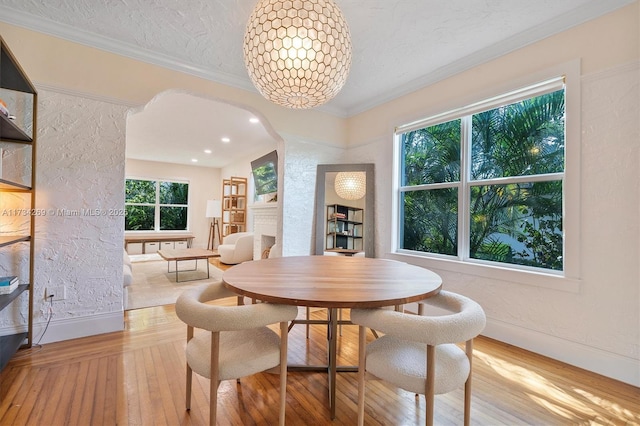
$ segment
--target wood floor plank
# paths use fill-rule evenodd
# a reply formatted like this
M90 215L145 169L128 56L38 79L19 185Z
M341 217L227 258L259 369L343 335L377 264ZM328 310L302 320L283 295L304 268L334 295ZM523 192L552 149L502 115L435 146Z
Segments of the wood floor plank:
M19 409L15 412L15 416L13 419L13 424L27 424L29 418L36 402L43 387L43 384L46 378L46 373L39 369L30 370L30 375L32 380L28 385L28 389L21 389L22 391L27 390L27 392L19 393L15 401L15 406Z
M55 425L60 425L69 424L73 397L75 396L76 390L75 386L79 381L79 370L76 364L68 364L68 373L59 381L59 385L53 392L58 393L60 397L55 408L55 412L51 419L51 423Z
M115 387L114 391L116 395L115 420L115 424L120 425L124 425L128 424L128 420L127 401L128 397L126 392L127 388L127 377L125 377L125 364L123 354L118 354L116 360L116 374Z
M0 424L9 424L9 418L15 415L17 409L14 405L21 387L23 386L27 387L29 378L29 370L25 368L26 369L5 369L6 374L0 375Z
M126 312L126 331L50 344L18 353L0 374L0 425L82 426L95 424L112 425L207 425L209 413L209 381L194 374L191 410L185 410L185 326L179 320L172 305ZM588 424L629 425L640 424L640 389L481 336L475 343L472 412L472 425L569 425ZM286 425L351 425L357 422L357 376L353 373L339 373L337 380L336 420L329 419L327 374L320 372L288 372ZM222 382L219 394L219 425L270 425L278 422L278 375L265 373L241 379L240 386L234 381ZM424 424L424 399L369 377L366 388L365 424L370 425ZM326 363L326 326L314 325L307 340L305 325L295 325L289 333L289 363ZM462 389L435 398L435 420L437 425L458 425L462 423L463 396ZM357 360L357 326L344 326L337 345L340 364L354 365ZM326 318L324 309L312 312L313 319ZM235 300L228 300L224 304L235 304Z
M33 403L29 412L27 423L37 424L41 423L41 419L51 414L47 410L53 410L53 406L49 406L47 400L50 396L48 391L55 381L55 377L50 370L42 370L39 375L39 376L44 378L41 383L38 390L32 392ZM28 401L27 399L27 405L30 405Z

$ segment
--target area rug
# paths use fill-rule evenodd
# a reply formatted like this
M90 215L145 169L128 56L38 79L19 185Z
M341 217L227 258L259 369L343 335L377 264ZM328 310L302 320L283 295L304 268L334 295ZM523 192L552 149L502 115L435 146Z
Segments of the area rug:
M130 310L162 305L173 304L182 292L193 287L221 280L223 271L209 264L210 278L191 281L185 281L196 278L207 277L206 260L197 260L197 270L195 270L196 261L182 261L178 263L179 269L179 275L181 282L176 283L175 271L175 262L171 262L170 267L171 272L167 272L167 261L156 259L161 259L158 254L152 255L136 255L145 257L132 258L132 283L128 288L126 310ZM154 260L153 256L158 256Z

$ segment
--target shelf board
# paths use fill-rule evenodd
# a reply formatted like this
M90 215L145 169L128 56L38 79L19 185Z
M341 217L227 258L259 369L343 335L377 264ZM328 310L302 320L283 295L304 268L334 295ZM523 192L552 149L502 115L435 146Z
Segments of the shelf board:
M7 306L21 294L25 291L29 289L29 284L20 284L12 293L0 295L0 310L4 309Z
M30 186L15 182L3 179L0 178L0 190L6 191L10 191L27 192L31 191L32 189Z
M36 90L24 71L8 47L4 40L0 35L0 73L2 76L1 87L7 89L26 93L35 94Z
M356 238L363 238L363 236L351 235L341 233L337 232L330 232L326 234L328 235L327 236L343 237L352 238L358 239Z
M361 252L364 250L346 249L325 249L326 252L334 252L344 254L350 256L348 255L353 255Z
M31 237L27 235L2 235L4 236L0 236L0 247L7 246L16 243L21 242L25 242L30 241Z
M346 219L336 218L331 218L327 221L330 222L339 222L352 224L357 225L361 225L364 223L360 221L355 221Z
M0 336L0 371L4 368L11 358L15 353L22 345L25 340L28 336L27 332L20 333L11 335Z
M0 138L4 141L26 143L30 143L34 140L29 136L12 121L5 116L0 113Z

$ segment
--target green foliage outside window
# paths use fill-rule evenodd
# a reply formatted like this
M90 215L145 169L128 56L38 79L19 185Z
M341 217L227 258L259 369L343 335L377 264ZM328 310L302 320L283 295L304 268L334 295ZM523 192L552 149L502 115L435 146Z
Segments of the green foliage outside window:
M160 208L160 230L186 230L187 222L187 207L168 207L164 206Z
M469 218L467 247L469 258L558 270L563 270L562 204L563 200L562 174L564 170L564 89L473 115L464 122L471 124L470 140L466 140L461 119L454 120L401 134L402 152L402 193L401 214L403 218L401 248L416 251L459 256L458 205L465 206ZM469 198L460 205L457 192L463 188L461 164L465 167ZM469 162L461 156L462 146L467 146ZM491 181L504 178L512 182Z
M125 230L148 231L153 231L154 229L155 206L131 205L125 205L126 216L125 219Z
M125 183L125 203L141 203L154 204L156 200L156 182L154 181L141 180L127 179Z
M160 190L160 204L179 204L186 205L188 202L188 184L184 183L170 182L159 182Z
M126 211L125 230L187 230L188 204L188 183L127 179L125 183L125 207Z

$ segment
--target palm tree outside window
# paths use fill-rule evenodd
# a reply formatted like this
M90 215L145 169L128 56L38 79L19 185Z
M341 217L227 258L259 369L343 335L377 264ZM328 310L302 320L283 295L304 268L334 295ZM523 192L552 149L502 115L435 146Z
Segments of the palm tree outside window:
M400 152L398 212L398 250L481 263L496 263L517 268L562 271L564 266L563 214L565 158L565 91L563 78L558 78L496 98L399 128L396 134Z

